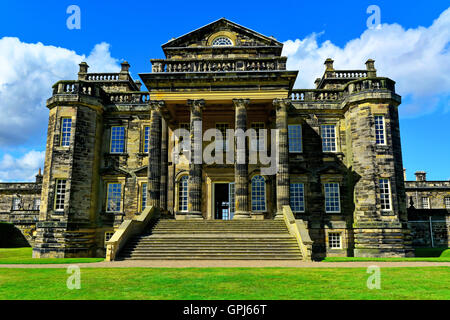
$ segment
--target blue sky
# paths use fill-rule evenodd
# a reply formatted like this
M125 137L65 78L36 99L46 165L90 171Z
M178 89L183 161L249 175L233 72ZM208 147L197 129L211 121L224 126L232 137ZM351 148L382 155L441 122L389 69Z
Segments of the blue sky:
M392 77L397 83L398 92L403 96L403 104L400 108L403 158L409 179L413 179L415 170L426 170L430 180L450 180L450 129L450 84L448 66L438 64L450 57L449 50L448 16L439 18L449 6L449 2L436 0L425 2L395 1L231 1L222 2L204 1L139 2L107 1L73 1L2 1L0 5L0 181L27 180L33 176L33 172L41 165L45 148L47 110L44 103L49 96L51 85L59 78L75 78L79 60L89 60L92 71L113 71L124 59L130 63L133 77L138 78L137 73L151 71L149 59L164 57L160 46L171 38L179 36L219 18L224 17L268 36L272 35L284 43L290 63L288 67L300 70L297 87L312 87L315 76L322 73L324 57L329 54L335 60L335 68L357 67L363 69L366 56L375 59L379 75ZM366 11L370 4L380 6L382 29L377 32L368 32L366 22L369 16ZM67 6L77 4L81 10L81 30L69 30L66 26ZM20 97L5 101L13 92ZM27 81L22 84L20 78L26 77Z

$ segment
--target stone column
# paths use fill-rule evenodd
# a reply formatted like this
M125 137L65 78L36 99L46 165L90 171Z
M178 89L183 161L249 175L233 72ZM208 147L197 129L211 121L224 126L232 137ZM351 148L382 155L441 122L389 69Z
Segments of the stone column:
M202 115L202 111L205 104L203 99L199 100L188 100L187 103L190 108L190 128L191 150L189 166L188 195L188 214L185 219L203 219L201 208L202 188Z
M289 204L289 160L288 137L287 110L290 103L290 99L275 99L273 103L276 109L276 128L278 131L278 169L276 177L276 188L277 210L275 219L282 219L283 215L282 211L284 206Z
M167 211L167 193L168 171L168 135L167 122L162 118L161 135L161 168L160 191L160 206L163 211Z
M148 200L150 206L154 206L159 209L160 207L160 188L161 166L161 117L160 110L164 103L163 101L150 101L151 111L150 136L149 146L148 177Z
M248 186L249 182L248 175L248 164L247 139L245 138L245 142L242 147L237 143L235 159L235 210L234 219L245 219L250 218L250 213L248 205ZM235 107L235 130L242 129L244 134L247 129L247 107L250 101L249 99L232 99ZM244 154L244 161L239 161L245 163L238 163L239 158L239 154Z

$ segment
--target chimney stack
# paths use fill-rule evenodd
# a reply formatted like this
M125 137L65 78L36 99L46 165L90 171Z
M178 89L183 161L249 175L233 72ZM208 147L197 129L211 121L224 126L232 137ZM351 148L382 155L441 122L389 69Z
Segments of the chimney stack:
M39 172L38 173L35 177L36 177L36 183L38 184L42 184L43 179L43 175L41 173L41 168L39 168Z
M86 76L88 72L89 65L85 62L81 62L79 65L78 80L86 80Z
M416 179L416 181L426 181L426 172L424 171L418 171L415 173Z
M367 73L367 77L374 77L378 76L376 74L377 69L376 71L375 67L375 60L371 59L368 59L366 62L366 70L368 71Z
M334 71L334 67L333 66L334 62L335 61L330 58L327 58L324 64L326 67L326 71Z

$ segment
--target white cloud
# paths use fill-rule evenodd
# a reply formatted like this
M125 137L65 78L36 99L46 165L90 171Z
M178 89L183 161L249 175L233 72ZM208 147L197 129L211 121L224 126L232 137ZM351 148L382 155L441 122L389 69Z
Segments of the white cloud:
M299 77L296 83L295 88L312 88L315 79L322 76L324 70L323 63L327 57L335 59L335 69L365 69L364 63L370 58L375 59L378 75L389 77L397 82L397 92L408 100L408 104L402 106L400 110L403 116L415 116L427 113L433 112L440 103L450 110L448 103L450 96L450 8L442 13L429 27L419 27L406 30L398 24L383 24L380 30L366 30L359 38L348 41L344 48L335 45L329 40L319 43L318 39L322 34L313 33L304 39L289 40L284 43L283 55L289 56L287 66L289 70L299 70Z
M22 157L20 158L15 158L9 154L4 155L0 162L0 181L34 181L35 176L38 172L39 168L43 168L44 161L45 155L45 151L39 151L31 150Z
M110 55L109 44L105 43L96 44L89 56L79 55L74 51L59 47L51 46L40 43L25 43L16 38L3 36L0 40L0 147L13 147L25 143L35 136L45 134L47 128L48 110L45 105L46 100L51 96L52 85L59 80L77 79L78 65L81 61L86 61L91 67L88 71L97 72L116 72L120 71L119 61Z

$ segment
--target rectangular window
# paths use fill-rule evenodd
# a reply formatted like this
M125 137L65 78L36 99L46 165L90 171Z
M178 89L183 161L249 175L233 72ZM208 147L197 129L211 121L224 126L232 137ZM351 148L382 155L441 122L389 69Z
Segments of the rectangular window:
M290 205L293 212L305 212L304 191L304 184L302 183L291 183L290 186Z
M107 193L107 212L120 212L121 210L121 189L122 185L119 183L110 183L108 184Z
M425 209L430 209L429 198L427 197L422 197L422 208Z
M179 193L178 204L178 208L180 212L184 212L188 211L188 176L186 175L180 178L179 184L179 188L178 193Z
M104 243L105 249L106 247L106 242L110 240L114 234L114 232L105 232Z
M335 152L337 151L336 144L337 146L336 139L336 130L335 125L323 125L321 126L321 130L322 144L323 152Z
M111 141L110 152L113 153L122 153L124 152L125 140L125 128L121 126L119 127L112 127L111 130Z
M223 142L220 146L219 144L218 150L227 151L228 151L228 142L226 139L226 132L228 128L229 130L229 124L227 123L217 123L216 125L216 129L221 131L222 135Z
M145 126L144 129L144 146L143 150L146 154L147 153L149 152L149 148L150 132L150 128L149 126Z
M147 206L147 183L143 183L142 185L141 198L141 211L143 211Z
M340 249L342 248L341 233L335 232L331 232L327 234L329 235L328 236L329 248L332 249Z
M385 123L384 116L380 115L376 115L374 118L375 122L375 128L376 144L379 145L384 145L386 144L385 139Z
M58 179L57 181L56 179L55 192L55 211L64 211L64 207L66 191L66 180L62 180Z
M62 118L61 121L61 146L68 146L70 145L71 127L72 123L72 119L70 118Z
M255 130L251 137L251 149L254 151L265 151L265 145L266 147L264 132L265 125L264 122L254 122L251 124L251 128Z
M38 199L34 199L33 204L33 210L38 211L40 210L40 201L42 200Z
M388 211L392 210L391 205L391 198L390 183L389 179L379 179L380 194L381 206L381 210L384 211Z
M290 125L289 124L288 129L288 130L289 152L294 153L301 153L302 151L302 129L301 125Z
M20 206L21 202L20 198L16 197L13 198L12 206L12 210L20 210Z
M445 207L446 209L450 209L450 197L446 197L444 200Z
M325 183L324 185L325 197L325 209L327 213L340 213L340 200L339 183Z

